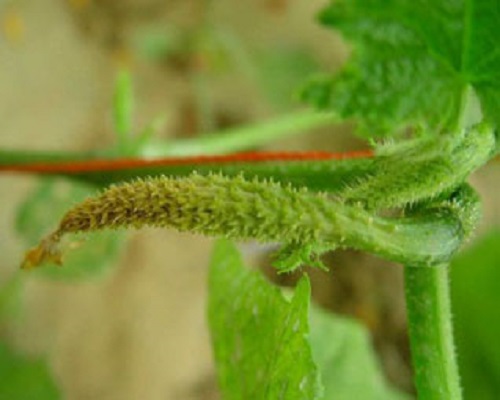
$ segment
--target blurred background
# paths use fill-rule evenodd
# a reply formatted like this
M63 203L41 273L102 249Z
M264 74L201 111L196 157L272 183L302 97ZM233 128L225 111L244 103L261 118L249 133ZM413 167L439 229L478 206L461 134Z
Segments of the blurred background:
M338 70L350 51L336 34L317 25L314 15L326 2L319 0L53 0L0 0L0 147L4 149L79 151L104 149L116 143L112 117L112 98L118 72L126 68L134 82L134 130L139 131L156 120L154 139L166 143L267 120L305 108L297 101L297 91L314 72ZM0 340L23 354L45 357L63 399L218 399L215 376L205 318L207 268L212 240L165 230L144 230L95 240L102 245L92 255L84 252L75 261L99 271L88 276L52 278L37 274L23 279L17 304L10 304L0 324ZM500 279L499 228L500 222L499 162L492 162L473 177L473 182L483 196L485 217L475 240L457 262L455 289L457 333L466 389L471 399L486 398L500 389L500 349L496 335L500 335L499 295L496 286ZM338 313L354 316L368 327L383 370L392 384L412 393L401 268L365 254L338 251L325 257L331 273L311 271L314 301ZM56 207L63 209L86 190L21 175L0 175L0 284L10 291L20 287L15 273L26 247L57 223ZM261 150L321 150L344 151L369 147L352 134L352 124L340 124L307 131L257 147ZM243 244L243 253L279 284L294 285L296 276L277 277L269 266L267 248Z

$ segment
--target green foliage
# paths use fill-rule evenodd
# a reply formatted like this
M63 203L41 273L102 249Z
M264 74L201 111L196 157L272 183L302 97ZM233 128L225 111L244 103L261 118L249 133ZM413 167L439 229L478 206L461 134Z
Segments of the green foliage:
M500 228L497 227L481 239L452 262L452 272L451 291L457 347L464 391L464 399L469 400L492 400L497 399L500 392L500 313L500 292L498 286L500 279Z
M346 117L355 117L363 122L363 133L370 136L394 133L394 129L410 125L422 125L435 131L454 128L462 106L462 96L468 85L474 88L480 99L483 112L488 120L499 126L500 86L500 54L496 40L500 13L496 0L446 0L442 1L364 0L346 1L334 1L322 11L320 21L327 26L340 30L346 38L354 42L354 55L340 74L313 82L304 92L305 98L320 107L333 109Z
M129 72L125 70L120 70L116 79L113 100L113 114L114 130L116 135L117 143L116 148L109 153L123 157L138 156L146 152L153 136L163 124L165 119L164 115L160 115L155 118L139 132L136 135L133 130L133 120L134 102L132 78Z
M239 254L234 245L226 241L219 241L216 246L211 264L210 278L209 321L213 339L213 345L221 391L224 399L318 399L322 392L318 371L313 361L311 350L307 342L310 289L308 278L303 278L297 287L291 301L285 300L278 288L271 286L257 273L245 269Z
M404 197L411 203L419 200L412 196L417 193L429 206L438 198L451 194L445 183L450 177L455 188L472 172L490 159L498 148L493 134L499 125L500 85L500 54L496 39L500 13L498 0L446 0L439 2L423 1L339 0L331 3L319 16L322 22L341 31L345 37L354 42L353 57L340 74L313 82L304 90L304 97L320 108L332 109L344 118L353 117L359 121L364 135L370 137L405 133L407 127L417 128L417 132L438 137L447 161L441 164L438 157L422 166L423 158L432 153L430 147L408 146L407 164L394 162L389 154L388 179L380 179L385 173L376 170L360 184L346 189L347 199L356 200L359 192L363 198L373 194L366 204L371 208L379 206L391 207ZM405 269L405 282L412 357L418 394L424 399L461 398L457 366L454 358L448 287L447 268L421 269L410 263ZM454 138L479 121L489 125L489 143L480 163L466 167L478 153L468 148L452 163L454 149L445 145L447 138ZM461 228L468 237L478 219L479 210L472 197L457 201L450 199L456 211L475 203L463 216ZM481 134L479 129L461 144L480 139ZM463 166L468 171L458 172Z
M408 396L390 387L386 383L371 345L368 333L360 323L352 319L331 314L312 306L310 317L310 343L312 347L314 359L320 370L325 391L322 400L350 400L354 399L375 400L397 400L410 399Z
M60 398L57 388L49 372L47 364L43 360L33 359L18 354L4 343L0 342L0 399L4 400L55 400Z
M117 133L120 146L122 150L126 149L129 143L132 130L133 98L132 83L130 74L125 71L120 71L116 81L113 101L114 123L115 132Z
M53 229L54 223L65 211L71 205L82 200L96 189L92 186L83 184L58 181L53 179L44 179L33 191L19 207L17 213L16 228L27 246L33 246L41 236ZM47 268L40 269L38 273L60 279L79 279L103 273L114 264L124 241L124 234L115 232L103 232L84 239L85 243L78 244L83 238L77 239L76 248L68 251L64 267L53 265L47 265Z
M308 320L310 291L307 276L301 279L291 300L287 301L278 288L270 284L257 272L245 268L237 249L229 242L220 240L216 245L211 263L210 278L209 319L221 391L224 399L259 399L348 400L356 398L371 400L397 400L408 399L405 395L387 387L364 329L359 323L346 318L334 316L313 308L310 317L310 334ZM324 390L319 381L321 372Z

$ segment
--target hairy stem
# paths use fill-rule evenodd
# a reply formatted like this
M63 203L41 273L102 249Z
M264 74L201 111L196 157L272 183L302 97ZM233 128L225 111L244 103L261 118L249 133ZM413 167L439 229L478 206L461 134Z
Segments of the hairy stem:
M359 206L346 204L324 193L319 193L268 180L245 179L242 175L231 177L215 174L205 176L194 174L180 179L164 177L149 178L112 186L96 196L88 198L68 211L56 231L27 253L23 268L31 268L46 261L61 262L58 244L62 236L69 233L88 232L104 229L131 228L140 228L145 226L166 227L213 236L223 236L237 240L255 239L262 242L280 242L293 249L292 253L284 251L296 261L297 251L308 255L317 254L336 247L350 247L375 253L395 261L424 266L444 262L457 250L465 233L464 227L474 222L476 211L474 193L464 186L448 199L429 204L425 208L413 210L409 215L396 218L383 217L373 214ZM294 261L283 264L279 267L281 271L295 269L300 263Z
M445 263L430 268L409 266L405 266L405 287L410 339L411 350L417 390L419 399L426 400L458 400L462 398L454 347L448 278L449 268Z

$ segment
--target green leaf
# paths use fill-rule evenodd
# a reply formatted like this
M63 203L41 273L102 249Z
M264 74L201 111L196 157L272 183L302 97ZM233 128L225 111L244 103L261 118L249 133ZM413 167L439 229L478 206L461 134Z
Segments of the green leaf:
M461 109L462 96L467 86L472 86L478 95L486 118L498 126L500 121L500 48L498 44L498 27L500 23L500 3L496 0L445 0L441 1L365 0L337 0L324 9L320 17L322 24L340 30L347 39L354 42L354 53L349 63L337 76L317 80L306 89L304 97L321 108L333 108L346 117L360 118L365 134L389 134L407 125L421 125L433 129L454 128Z
M286 301L279 289L266 282L264 278L256 272L245 269L237 249L229 241L219 241L215 248L211 264L210 281L209 319L221 391L223 399L319 399L322 391L317 369L313 361L311 351L307 341L308 329L308 314L310 291L309 280L305 277L301 279L291 300Z
M386 383L370 342L368 332L360 323L352 319L335 315L321 310L313 306L310 318L310 343L312 347L314 358L320 370L325 390L323 400L350 400L354 399L377 400L396 400L409 399L409 396L389 387Z
M74 204L84 200L87 196L95 191L95 186L52 179L44 179L18 208L16 220L16 229L28 247L36 244L41 237L54 229L62 216ZM79 238L74 244L75 248L64 253L68 255L64 260L64 266L51 265L38 269L34 272L55 278L76 280L102 273L112 266L117 257L124 242L124 234L113 231L106 231ZM81 243L84 238L85 243Z
M47 364L42 360L37 359L33 360L15 353L4 343L0 342L0 375L1 379L0 390L0 399L11 400L51 400L60 398L57 388L50 374Z
M311 332L309 336L308 319L310 289L307 277L301 278L291 301L286 301L280 290L269 283L258 273L245 268L236 248L229 241L217 242L211 264L210 283L209 320L222 395L224 399L301 399L348 400L356 398L371 400L401 400L409 397L389 387L385 382L365 329L358 323L348 318L335 316L313 307L310 317ZM323 393L319 379L318 366L325 386Z
M471 248L452 261L452 269L451 290L457 350L464 391L464 398L472 400L479 399L484 400L497 399L500 392L500 293L498 285L500 278L500 228L498 227L481 239Z

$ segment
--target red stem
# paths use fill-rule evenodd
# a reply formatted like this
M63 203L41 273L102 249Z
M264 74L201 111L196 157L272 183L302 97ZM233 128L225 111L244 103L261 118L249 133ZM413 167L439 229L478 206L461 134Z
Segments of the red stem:
M67 173L65 174L99 171L113 171L144 167L194 165L200 165L212 163L217 163L221 164L230 163L254 163L276 161L282 161L286 162L297 161L314 161L337 160L360 158L368 158L373 156L372 150L363 150L340 153L334 153L318 151L306 152L253 152L232 154L228 155L206 156L178 157L172 157L152 160L136 159L98 159L82 161L74 161L29 163L20 165L6 165L0 166L0 172L24 172L47 173Z

